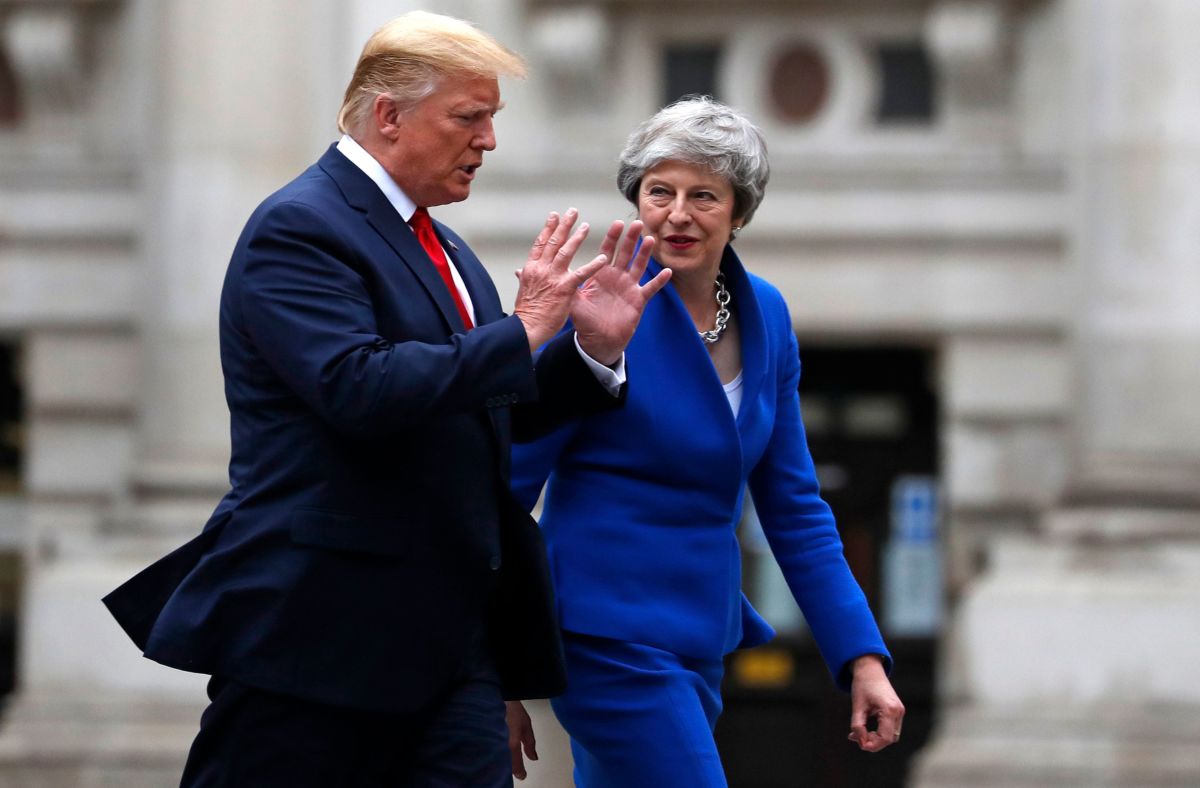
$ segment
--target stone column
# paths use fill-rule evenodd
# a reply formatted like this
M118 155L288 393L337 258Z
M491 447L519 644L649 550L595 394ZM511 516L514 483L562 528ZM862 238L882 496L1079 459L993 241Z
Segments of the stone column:
M295 175L321 153L308 132L318 118L327 142L334 139L335 106L314 106L311 88L323 84L323 67L332 59L334 32L330 30L322 50L310 38L310 8L284 0L250 3L235 2L168 2L163 9L157 134L148 142L146 178L153 220L147 228L148 271L143 293L145 308L145 369L141 413L141 475L151 483L224 482L224 465L228 458L228 415L224 403L217 345L217 303L226 265L239 231L256 204Z
M1076 288L1064 296L1064 307L1071 309L1075 375L1070 477L1063 500L1043 516L1038 533L993 544L987 569L962 599L952 654L962 677L962 706L948 708L941 735L923 757L916 785L1195 785L1200 781L1200 673L1200 503L1200 320L1200 104L1196 99L1200 63L1191 32L1200 22L1200 5L1189 0L1068 0L1075 136L1068 148L1074 218L1071 238Z
M129 0L125 3L61 2L54 6L110 16L112 37L98 36L93 51L80 54L122 66L104 71L114 81L104 86L120 97L143 91L137 119L106 117L113 126L106 146L117 147L132 162L139 274L134 285L138 342L135 392L129 398L137 417L129 463L125 457L91 457L95 468L118 467L118 476L94 503L100 522L63 539L64 527L40 528L39 512L57 513L63 504L31 506L35 532L28 557L21 632L20 693L6 715L0 742L0 785L164 785L176 782L204 700L204 677L168 669L143 659L99 603L103 594L197 532L227 487L228 423L218 357L217 302L226 265L240 229L256 204L311 163L336 136L335 119L342 81L339 4L325 0L211 0ZM56 473L37 464L35 480Z
M1195 404L1200 385L1200 168L1200 105L1194 89L1200 77L1200 57L1185 26L1200 22L1200 6L1188 0L1161 0L1133 4L1109 0L1079 4L1079 34L1086 39L1079 82L1083 99L1079 111L1081 125L1075 165L1079 187L1079 222L1076 243L1080 291L1076 336L1080 354L1080 409L1076 422L1076 487L1080 499L1140 500L1160 506L1174 504L1192 507L1200 504L1200 411Z
M218 300L228 260L243 224L258 203L309 165L335 138L336 103L328 74L336 69L338 28L327 2L275 0L246 4L231 0L203 3L176 0L163 4L159 14L160 53L153 135L147 140L145 175L148 218L145 235L146 273L142 288L142 371L139 409L140 425L130 511L123 512L115 530L130 534L134 566L195 534L228 486L229 426L218 353Z

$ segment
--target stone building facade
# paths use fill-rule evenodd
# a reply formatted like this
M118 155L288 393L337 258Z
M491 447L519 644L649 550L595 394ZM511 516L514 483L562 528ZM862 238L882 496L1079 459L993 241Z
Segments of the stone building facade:
M1192 405L1200 376L1200 112L1200 61L1188 37L1200 21L1195 0L444 0L422 3L373 0L0 0L0 345L10 385L0 437L13 459L0 473L0 544L23 567L6 599L18 625L16 687L0 725L0 785L169 785L176 776L203 700L203 680L142 661L99 606L101 594L195 532L224 489L228 439L216 344L216 301L232 242L253 205L317 157L336 136L333 119L359 46L380 22L416 6L470 18L530 59L531 79L502 87L508 106L497 119L498 150L489 156L470 202L438 213L474 245L511 304L517 268L545 211L575 205L594 223L630 214L613 186L614 159L629 129L676 93L712 92L759 120L771 147L773 174L766 202L737 243L746 264L784 290L804 352L897 347L922 354L937 407L934 435L941 500L938 547L947 617L937 633L937 727L909 769L912 786L1195 785L1200 779L1200 627L1200 411ZM560 786L564 765L552 755L531 780Z

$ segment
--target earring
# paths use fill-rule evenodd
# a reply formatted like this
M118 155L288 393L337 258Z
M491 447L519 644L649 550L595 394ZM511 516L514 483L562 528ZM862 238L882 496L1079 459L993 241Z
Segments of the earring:
M731 229L731 240L736 239L740 230L743 229L739 226L732 226Z

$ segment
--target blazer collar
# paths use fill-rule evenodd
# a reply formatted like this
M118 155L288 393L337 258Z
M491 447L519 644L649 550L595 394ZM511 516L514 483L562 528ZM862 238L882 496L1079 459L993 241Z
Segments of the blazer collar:
M463 332L465 328L449 291L409 226L402 218L373 180L340 152L333 143L317 164L337 185L349 205L364 214L367 221L392 248L407 267L411 270L438 307L449 328L455 332Z
M768 355L768 338L764 319L752 281L732 247L726 245L720 268L725 275L737 316L742 346L743 384L742 403L735 421L739 436L747 434L757 409L756 405L767 373ZM656 330L669 332L674 338L671 344L676 350L668 351L660 346L655 353L669 352L673 357L688 359L687 365L695 368L711 385L705 386L719 410L729 413L728 403L720 381L682 301L674 287L669 284L655 298L665 299L660 308L669 313L666 323ZM663 268L658 261L651 257L642 283L648 281Z
M737 420L740 430L744 431L749 416L753 411L766 374L768 359L767 352L768 340L765 322L752 281L733 248L726 244L720 269L725 275L737 316L742 345L743 381L743 397Z

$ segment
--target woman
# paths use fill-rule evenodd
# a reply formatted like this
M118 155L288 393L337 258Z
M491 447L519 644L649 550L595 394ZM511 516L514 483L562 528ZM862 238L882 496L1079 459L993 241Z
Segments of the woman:
M732 650L762 644L775 634L741 594L740 559L735 533L747 484L770 545L836 682L853 695L850 739L869 752L898 741L904 710L887 677L891 660L863 594L847 567L832 514L820 496L799 413L799 351L785 301L773 286L746 271L730 245L760 204L769 172L762 135L745 117L717 101L687 98L660 111L632 134L621 156L617 184L634 206L654 251L646 276L670 268L671 282L648 306L625 355L633 382L624 408L575 423L533 444L514 448L514 486L524 502L531 505L548 477L542 522L556 588L567 659L569 691L551 703L571 739L578 786L722 786L726 784L712 733L721 708L722 658ZM518 744L533 745L528 718L519 704L509 704L510 736L516 776L525 774Z

